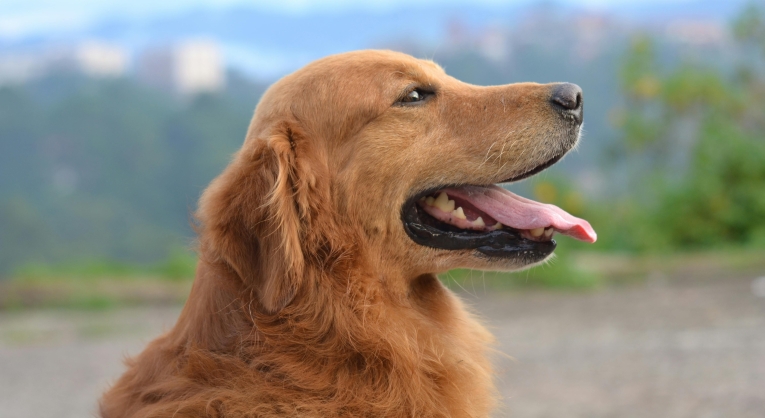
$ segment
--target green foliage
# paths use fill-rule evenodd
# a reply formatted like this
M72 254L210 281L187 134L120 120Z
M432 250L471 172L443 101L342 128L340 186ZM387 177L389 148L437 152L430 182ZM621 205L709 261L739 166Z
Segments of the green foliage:
M653 42L647 38L636 39L627 55L621 72L625 101L619 122L623 135L623 147L615 154L625 161L644 161L644 165L633 173L628 187L629 193L610 205L614 209L607 213L590 208L591 215L604 222L600 233L615 248L655 250L716 247L732 245L762 245L765 241L765 125L765 73L759 70L765 60L765 48L760 49L761 55L748 55L752 43L765 47L765 21L761 10L750 7L735 25L741 59L734 63L735 68L727 70L704 64L685 62L668 69L658 67ZM618 233L623 237L614 239L612 233Z
M174 250L164 262L156 265L155 270L160 276L170 280L184 280L195 276L197 262L197 258L192 254L185 251Z
M61 265L72 260L115 260L121 263L155 263L173 256L173 250L191 236L190 217L202 188L219 173L242 142L252 111L262 91L261 87L239 81L237 94L206 95L180 100L144 88L128 80L92 80L67 76L59 76L22 87L0 87L0 275L7 274L19 266L31 263ZM178 265L168 266L169 271L187 272Z
M18 268L8 280L0 282L0 309L47 308L67 308L93 310L102 310L116 307L157 303L182 303L187 296L195 272L196 258L192 253L177 248L170 251L170 256L162 262L146 264L129 263L111 260L93 260L58 264L38 263L29 263Z
M35 282L68 280L85 281L97 281L107 278L123 280L139 280L146 278L169 281L186 280L194 277L197 258L191 253L178 249L170 250L170 256L161 262L147 264L129 263L112 260L84 260L77 262L68 262L60 264L36 263L29 263L18 267L12 275L12 281L31 281Z
M761 46L765 53L765 15L761 6L754 3L749 3L734 22L733 28L733 32L736 38L744 42Z

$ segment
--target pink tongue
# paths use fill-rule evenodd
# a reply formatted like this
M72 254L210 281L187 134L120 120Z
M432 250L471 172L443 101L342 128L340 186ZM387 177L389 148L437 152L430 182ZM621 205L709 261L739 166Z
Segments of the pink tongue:
M540 203L514 194L496 185L486 187L468 186L444 190L447 194L465 200L503 224L515 229L527 230L552 226L556 231L582 241L592 243L596 241L597 235L589 223L585 220L574 217L555 205Z

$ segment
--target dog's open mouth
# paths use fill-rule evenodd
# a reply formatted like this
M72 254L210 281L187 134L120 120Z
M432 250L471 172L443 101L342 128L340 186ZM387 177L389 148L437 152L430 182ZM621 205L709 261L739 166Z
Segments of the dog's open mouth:
M587 221L575 217L554 205L541 203L524 198L495 185L486 186L466 185L428 191L410 199L403 208L403 221L408 234L417 243L431 247L451 250L474 249L487 256L504 258L521 256L529 262L540 261L554 251L556 244L553 237L556 232L586 242L595 242L598 236Z

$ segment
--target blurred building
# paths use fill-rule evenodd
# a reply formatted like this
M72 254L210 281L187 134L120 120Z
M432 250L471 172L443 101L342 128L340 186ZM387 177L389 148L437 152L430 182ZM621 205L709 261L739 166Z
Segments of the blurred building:
M28 82L58 72L80 73L92 77L117 77L124 76L128 69L129 55L125 49L118 45L100 41L91 40L72 45L52 45L34 49L15 51L0 55L0 84L16 84Z
M677 19L670 22L666 27L666 37L670 40L683 44L694 46L715 46L720 47L728 44L731 38L728 29L722 22L710 20Z
M89 76L102 77L117 77L125 75L128 67L129 58L126 50L120 46L98 41L88 41L80 44L75 48L71 58L79 71Z
M7 53L0 56L0 85L15 84L20 84L41 77L46 73L47 65L45 61L39 54L27 53Z
M136 74L140 80L155 87L185 95L189 95L206 92L214 92L222 90L225 86L225 67L219 45L213 41L203 40L194 40L163 47L149 49L140 55L136 63Z

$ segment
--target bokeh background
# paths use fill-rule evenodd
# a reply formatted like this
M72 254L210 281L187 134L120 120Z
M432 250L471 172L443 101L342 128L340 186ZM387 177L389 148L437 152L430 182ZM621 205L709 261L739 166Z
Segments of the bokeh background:
M514 358L498 355L499 386L504 405L496 416L541 417L759 417L765 416L765 2L740 0L610 1L605 0L511 1L286 1L200 0L185 1L3 0L0 10L0 417L83 416L94 413L97 395L120 373L123 354L136 354L151 337L172 326L193 280L195 258L191 215L201 191L241 145L253 109L269 83L315 59L348 50L384 47L437 61L452 76L480 86L524 81L577 83L584 89L585 133L579 150L541 175L508 187L524 196L555 204L592 222L600 241L590 246L559 238L558 257L546 266L515 274L452 271L441 279L465 298L495 331L499 350Z

